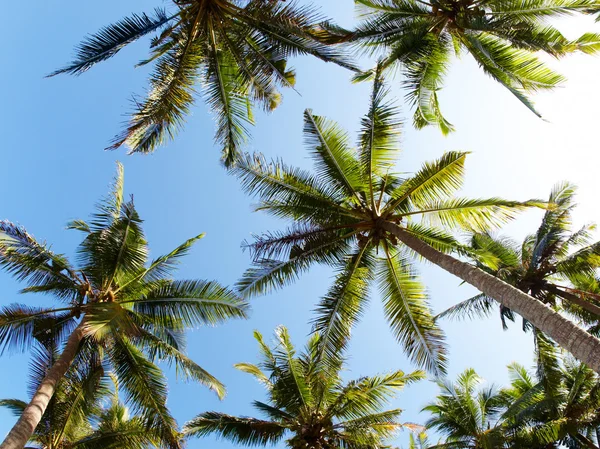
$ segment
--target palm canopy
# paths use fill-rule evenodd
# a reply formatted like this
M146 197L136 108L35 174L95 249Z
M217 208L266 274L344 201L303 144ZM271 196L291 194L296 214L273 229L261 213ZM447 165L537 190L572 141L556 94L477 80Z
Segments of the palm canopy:
M507 415L511 415L511 424L516 431L513 434L513 441L523 447L534 447L545 448L552 443L552 447L567 447L575 449L597 448L600 443L600 381L596 373L585 365L567 357L563 359L556 357L553 365L546 365L547 372L539 372L533 377L524 368L517 365L511 366L511 386L503 389L502 393Z
M343 367L343 360L340 355L325 359L319 354L320 334L314 334L309 340L304 352L297 354L286 329L280 326L276 331L277 345L271 348L265 343L261 334L255 331L255 337L258 342L262 360L258 365L246 363L236 364L237 368L252 375L266 387L268 398L267 404L256 400L253 406L267 418L238 417L216 412L202 413L184 426L184 434L191 436L202 436L216 434L237 444L250 445L264 445L285 440L287 446L294 449L332 449L341 447L351 449L378 449L384 447L384 441L405 426L398 421L401 409L382 410L396 392L408 384L423 378L425 373L418 371L408 374L398 371L382 375L362 378L345 383L341 380L340 371Z
M183 127L185 117L196 96L196 85L200 79L203 94L217 121L216 140L222 147L225 164L231 164L248 136L248 126L253 123L252 106L258 104L268 111L273 110L280 102L279 86L294 87L296 73L286 65L289 58L298 55L310 55L356 70L341 52L320 42L319 35L322 31L319 24L323 19L314 8L280 0L172 0L173 12L157 9L153 13L135 14L107 27L88 37L78 46L75 60L50 76L62 73L81 74L96 64L117 54L122 48L147 34L157 32L150 45L150 57L139 64L155 63L155 68L150 78L150 90L145 100L136 101L136 107L126 129L116 137L111 149L126 144L132 152L149 153Z
M521 448L543 449L558 447L567 447L577 449L596 448L599 426L600 384L597 375L583 364L576 362L571 358L562 359L554 352L552 364L545 364L546 372L540 371L533 375L521 365L514 363L508 366L510 385L501 389L490 386L481 387L482 379L471 369L465 370L454 383L440 383L441 392L434 401L422 409L432 414L426 425L428 429L440 431L444 437L444 441L427 449L464 449Z
M342 36L338 41L352 42L368 53L383 55L383 67L397 69L404 75L404 85L408 91L407 98L415 109L414 124L418 128L436 124L444 133L452 132L453 126L442 114L438 100L438 94L451 63L453 54L457 56L466 51L475 59L483 71L506 88L531 110L539 116L528 96L530 92L557 87L564 79L535 54L541 52L557 58L573 52L595 53L599 49L600 35L587 33L574 40L567 39L551 24L553 19L570 14L596 12L600 6L599 0L528 0L524 1L496 0L355 0L364 19L352 33L337 29L335 33Z
M426 428L439 431L445 438L445 442L427 448L487 449L508 447L502 426L501 411L501 398L498 390L493 386L481 386L482 380L473 369L468 369L459 375L455 383L447 382L439 382L440 392L435 401L424 407L423 411L429 412L431 416L426 423Z
M127 409L119 400L116 389L111 389L111 377L105 373L101 364L97 359L95 368L87 370L76 369L70 370L60 383L36 430L30 439L30 443L41 449L48 449L66 447L85 449L107 449L111 448L140 449L160 446L160 437L147 427L140 417L130 417ZM47 347L43 344L37 344L35 353L35 357L31 365L30 388L32 395L50 367L58 357L57 348ZM20 416L28 403L18 399L0 400L0 405L11 410L16 416Z
M417 173L407 176L394 173L399 150L396 144L400 126L396 108L386 100L386 91L379 71L374 83L368 112L363 119L357 149L351 147L347 134L334 122L306 111L304 117L304 130L308 147L315 165L313 172L290 167L279 161L268 163L259 156L247 156L231 169L241 180L245 190L259 198L258 210L264 210L278 217L292 220L294 224L288 230L260 235L250 245L255 264L239 281L238 288L243 295L252 295L289 283L315 263L324 263L334 267L338 273L335 282L318 306L313 329L323 335L323 352L334 353L349 337L350 330L361 316L369 298L369 287L376 279L379 283L386 318L394 334L414 361L437 374L444 373L446 358L442 332L435 324L431 315L426 291L412 266L413 253L401 243L393 229L401 229L440 251L462 251L463 247L445 230L465 228L482 230L503 223L529 204L495 198L473 199L454 196L463 181L466 152L448 152L436 161L425 163Z
M480 257L474 258L478 267L529 294L543 303L568 313L579 321L591 325L597 324L600 319L600 296L594 292L593 279L600 265L600 243L593 240L594 224L588 224L574 231L572 227L572 212L575 206L574 199L576 187L568 183L562 183L555 186L549 196L549 203L554 206L546 211L539 227L535 233L526 237L521 245L502 237L495 237L487 233L478 233L473 236L471 242L473 248ZM479 294L456 305L441 313L440 317L486 316L490 314L497 302L484 294ZM514 320L514 314L510 309L500 306L500 314L504 328L506 319ZM530 324L524 321L524 328L530 328Z
M45 293L62 303L56 307L34 307L18 304L4 306L0 312L0 350L26 350L36 341L43 341L47 347L61 347L69 335L75 335L75 329L82 329L82 335L70 364L84 378L91 375L101 364L112 369L133 411L145 420L147 426L157 432L166 446L178 447L175 422L166 406L167 385L161 370L154 362L163 361L174 365L184 377L198 381L223 396L225 387L214 377L185 355L185 329L194 326L215 324L227 319L246 317L247 303L232 292L213 281L191 280L173 280L171 276L179 260L202 235L190 239L170 252L149 262L148 245L143 232L141 219L134 207L133 199L125 201L123 194L123 170L120 164L113 189L89 222L76 220L68 226L83 232L85 236L78 249L77 266L71 264L65 256L53 252L45 243L37 241L21 227L5 221L0 223L0 266L26 284L23 293Z
M508 366L510 385L501 389L491 386L481 386L482 380L471 368L461 374L454 383L439 382L441 391L434 402L427 405L423 410L429 412L431 416L426 425L429 430L436 430L444 436L444 441L427 449L461 449L524 448L541 449L564 447L579 449L597 447L600 421L600 383L597 375L591 369L569 357L561 358L553 346L546 344L543 368L532 375L521 365L514 363Z

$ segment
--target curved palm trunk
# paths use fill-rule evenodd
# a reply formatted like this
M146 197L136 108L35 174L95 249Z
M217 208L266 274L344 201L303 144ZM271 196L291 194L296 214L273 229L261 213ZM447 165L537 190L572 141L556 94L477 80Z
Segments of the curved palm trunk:
M407 246L426 259L458 277L517 313L529 321L536 327L552 338L559 345L595 371L600 373L600 340L550 308L528 295L495 277L469 264L438 251L393 223L384 222L381 227L394 235Z
M0 447L0 449L23 449L32 435L40 421L55 391L57 383L61 380L72 363L76 355L80 344L85 334L85 326L82 321L69 337L66 345L61 355L48 371L45 377L39 386L36 392L16 423L7 435Z

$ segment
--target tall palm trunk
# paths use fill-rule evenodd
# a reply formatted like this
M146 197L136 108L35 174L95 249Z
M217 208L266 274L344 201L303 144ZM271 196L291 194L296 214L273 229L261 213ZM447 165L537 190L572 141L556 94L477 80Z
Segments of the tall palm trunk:
M539 301L497 278L469 264L438 251L393 223L385 221L381 226L387 231L394 235L407 246L426 259L458 277L529 321L537 328L552 338L560 346L569 352L596 372L600 373L600 340Z
M55 391L57 384L61 380L72 363L78 351L79 346L85 334L85 325L82 321L69 337L62 353L58 359L48 371L31 400L21 415L19 419L7 435L0 447L0 449L23 449L32 435L40 421Z

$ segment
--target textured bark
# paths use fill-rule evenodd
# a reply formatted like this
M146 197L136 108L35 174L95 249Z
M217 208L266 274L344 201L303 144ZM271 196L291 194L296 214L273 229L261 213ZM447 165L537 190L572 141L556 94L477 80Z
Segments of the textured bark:
M55 391L57 384L61 380L72 363L78 351L81 342L85 334L84 324L80 323L70 336L62 353L58 359L48 371L30 402L24 410L17 422L9 432L0 446L0 449L23 449L32 435L40 421Z
M553 339L560 346L568 351L595 371L600 373L600 340L539 301L497 278L469 264L438 251L392 222L383 222L381 227L394 235L407 246L426 259L475 287L479 290L529 321L537 328Z

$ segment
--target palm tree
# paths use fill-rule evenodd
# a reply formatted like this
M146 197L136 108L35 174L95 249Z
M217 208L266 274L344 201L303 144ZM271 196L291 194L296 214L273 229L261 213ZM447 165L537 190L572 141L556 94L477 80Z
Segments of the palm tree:
M332 449L336 448L373 449L383 448L383 441L405 426L398 421L401 409L381 411L385 404L405 385L423 378L425 373L418 371L408 374L398 371L383 375L361 378L344 384L339 374L344 365L341 356L321 357L319 350L321 336L314 334L309 340L304 353L297 354L286 329L280 326L276 331L277 345L272 348L265 343L261 334L255 331L255 337L259 344L262 360L259 365L246 363L236 364L237 368L256 377L266 388L269 402L254 401L254 406L266 419L233 416L217 412L204 412L186 424L183 431L188 437L216 434L231 441L235 444L252 445L274 444L285 439L286 445L293 449Z
M512 366L512 379L511 386L503 391L508 406L507 414L512 414L518 430L514 434L513 441L521 447L567 447L575 449L597 449L600 442L600 380L594 372L583 364L576 362L569 358L562 360L557 357L551 371L531 377L524 368L517 365Z
M63 347L61 354L43 378L21 416L0 447L4 449L20 449L31 438L59 383L72 365L83 371L96 369L98 363L111 366L135 413L140 415L159 435L163 444L173 448L179 447L175 422L166 406L167 386L162 372L152 361L162 360L176 365L183 375L203 383L222 397L225 389L220 382L184 354L186 328L203 324L214 324L229 318L242 318L246 316L247 304L231 291L213 282L197 280L173 281L170 277L179 260L202 235L190 239L168 254L158 257L148 264L148 247L133 200L125 201L123 197L123 171L120 164L113 189L89 222L77 220L68 225L86 235L78 249L78 266L73 266L64 255L53 253L45 243L37 241L24 229L9 222L0 222L0 267L28 285L21 292L49 294L62 303L57 307L36 307L14 304L3 307L0 313L0 348L27 349L35 338L51 339L53 347Z
M136 108L126 129L114 139L111 150L126 144L132 152L148 153L152 151L168 137L172 138L183 125L185 117L196 96L195 86L201 79L202 93L217 121L216 139L223 149L223 158L226 164L231 164L248 135L248 125L253 124L252 105L256 103L268 111L275 109L280 102L279 86L293 87L295 83L295 72L287 66L287 60L294 55L313 55L323 60L356 70L343 54L332 47L320 42L319 35L324 33L319 24L323 19L314 8L280 0L172 0L173 12L157 9L153 13L135 14L107 27L88 37L78 46L75 60L49 76L62 73L81 74L97 63L110 58L127 45L147 34L157 32L150 45L150 57L139 65L155 63L155 68L150 78L150 90L145 100L136 101Z
M336 123L317 116L309 110L305 112L305 134L316 168L314 173L289 167L279 160L269 163L259 157L248 156L231 168L247 191L259 197L258 210L264 210L278 217L291 219L294 226L283 232L271 232L258 237L249 245L255 262L238 283L238 289L245 295L252 295L290 282L315 263L329 264L338 270L336 282L318 306L314 329L323 335L323 351L334 352L349 335L350 329L360 317L368 299L368 287L375 278L380 281L385 313L393 332L416 362L434 372L443 372L445 357L441 334L430 314L425 292L411 267L411 256L415 253L455 275L524 317L593 368L600 371L600 341L530 296L487 273L446 253L470 254L470 250L459 243L441 227L485 230L510 218L520 209L540 202L522 203L495 198L479 199L460 198L453 195L462 184L466 152L448 152L439 159L425 164L413 176L393 175L398 150L395 143L399 125L395 108L386 102L380 70L374 83L369 111L363 119L357 151L351 149L347 136Z
M600 297L595 293L585 290L584 280L592 279L600 265L600 242L592 241L592 232L596 226L588 224L573 232L571 213L575 206L574 199L576 188L569 183L561 183L554 187L549 197L549 203L555 205L546 211L540 225L535 234L527 236L521 245L502 237L496 238L487 233L480 233L473 236L470 244L479 256L475 260L476 265L482 270L501 279L505 282L530 295L543 303L568 313L587 324L594 325L600 320ZM438 317L487 316L497 303L494 299L484 294L478 294L442 312ZM506 329L506 319L514 320L513 311L500 305L500 314L503 325ZM523 328L531 327L525 320Z
M426 428L437 430L445 436L445 442L427 448L480 449L494 449L506 447L506 439L500 415L501 396L494 386L480 387L482 380L473 369L468 369L459 375L455 383L443 382L438 383L441 391L436 400L422 409L432 415L426 423Z
M599 0L538 0L516 1L492 0L356 0L364 19L352 33L333 28L334 33L339 35L337 42L353 42L368 53L383 54L383 68L399 69L405 78L404 84L408 91L407 96L415 110L414 123L418 129L434 123L445 134L453 130L453 125L444 118L438 102L438 94L451 63L453 54L459 56L464 50L472 56L484 72L505 87L533 112L539 116L528 96L530 92L555 88L564 79L536 56L537 51L558 58L573 52L595 53L599 49L600 35L587 33L574 40L567 39L550 22L557 17L577 13L594 13L600 8Z
M121 448L126 449L141 449L160 446L160 437L154 433L152 428L148 428L140 417L130 417L127 409L119 400L117 390L110 390L110 377L105 374L102 365L98 363L94 370L70 369L58 384L54 395L50 401L40 423L31 437L29 442L42 449L64 448L97 449ZM30 390L33 395L38 386L59 355L55 348L48 348L43 345L37 345L31 375ZM0 406L8 408L19 418L29 403L16 399L0 400ZM111 399L108 407L104 406L107 398Z
M434 402L422 409L432 414L426 425L428 429L439 430L445 437L445 441L427 449L460 448L485 449L499 448L524 449L543 449L565 447L576 449L598 449L597 440L600 418L600 384L597 375L583 364L568 358L562 361L549 345L546 359L554 361L545 365L546 371L539 371L534 377L521 365L514 363L509 366L510 386L499 390L493 387L476 389L481 380L472 369L466 370L454 384L440 383L441 393Z

